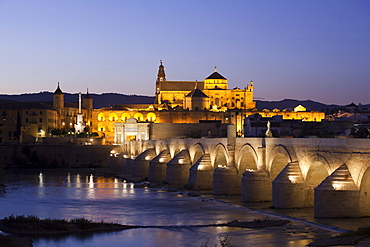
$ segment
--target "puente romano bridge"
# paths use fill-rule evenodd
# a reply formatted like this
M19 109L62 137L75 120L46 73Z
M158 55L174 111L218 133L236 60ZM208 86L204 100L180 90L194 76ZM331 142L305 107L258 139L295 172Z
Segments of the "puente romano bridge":
M265 201L272 201L272 205L277 208L289 208L314 207L315 217L355 217L370 216L370 141L366 139L300 138L237 138L231 133L235 133L235 127L230 124L227 138L177 139L127 141L121 144L120 149L121 155L112 156L112 165L118 167L126 178L136 181L147 179L151 182L159 183L165 181L169 184L199 190L212 189L214 194L234 195L240 193L242 201L256 202Z

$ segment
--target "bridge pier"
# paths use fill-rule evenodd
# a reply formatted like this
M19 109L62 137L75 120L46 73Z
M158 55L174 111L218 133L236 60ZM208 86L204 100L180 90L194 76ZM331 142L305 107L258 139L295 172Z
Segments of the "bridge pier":
M167 149L162 151L162 152L149 162L148 181L151 182L158 183L165 182L166 180L166 174L167 162L169 162L171 158L169 151Z
M115 157L115 156L111 154L110 158L109 169L111 171L116 173L120 173L122 170L122 161L123 157L121 156Z
M315 188L314 195L315 200L314 211L314 216L318 218L345 218L360 217L360 206L359 204L360 192L355 185L350 173L346 165L342 165L323 181L319 186Z
M146 150L137 156L132 162L133 163L132 170L132 175L131 180L136 181L140 181L148 178L149 163L156 155L154 148L151 148Z
M211 162L211 159L209 154L204 154L190 169L190 174L187 186L189 188L197 190L205 190L212 189L213 187L213 170Z
M122 175L124 178L129 179L131 178L133 162L135 157L133 156L128 155L124 155L122 161Z
M241 186L240 185L240 180L235 167L219 167L214 170L213 177L213 192L214 194L227 195L239 195L240 193Z
M290 162L279 174L272 183L272 205L277 208L300 208L305 206L305 200L306 196L305 185L301 170L299 166L298 162Z
M166 180L170 185L184 186L187 184L189 176L189 170L191 167L191 162L188 150L183 149L179 154L178 154L169 162L167 163L166 176Z
M271 201L272 195L272 185L269 176L268 172L264 170L256 170L254 171L247 171L243 173L242 181L241 198L242 202L256 202Z

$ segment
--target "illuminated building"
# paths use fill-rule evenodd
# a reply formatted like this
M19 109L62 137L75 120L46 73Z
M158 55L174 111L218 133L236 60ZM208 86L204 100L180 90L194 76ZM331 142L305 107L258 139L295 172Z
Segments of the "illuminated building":
M64 94L58 85L53 95L53 102L26 102L4 101L0 102L1 111L0 112L1 117L0 122L0 143L36 142L40 138L51 136L51 131L57 129L67 131L71 131L77 122L77 118L79 111L79 107L77 103L64 102ZM91 122L93 110L93 101L88 92L87 93L82 102L80 121L89 126Z
M220 122L223 124L235 124L239 136L243 136L244 120L249 115L259 114L263 117L281 116L285 119L319 122L326 117L324 112L309 112L302 106L298 106L292 110L259 110L255 108L256 104L253 98L254 83L252 81L243 89L238 88L228 89L228 80L218 72L215 67L214 72L203 81L167 81L166 75L162 61L159 66L156 83L155 102L152 104L133 104L119 105L93 110L92 132L97 132L100 136L105 137L108 143L113 143L114 139L115 123L125 123L129 118L134 118L140 122L165 123L199 123L200 121L211 122Z

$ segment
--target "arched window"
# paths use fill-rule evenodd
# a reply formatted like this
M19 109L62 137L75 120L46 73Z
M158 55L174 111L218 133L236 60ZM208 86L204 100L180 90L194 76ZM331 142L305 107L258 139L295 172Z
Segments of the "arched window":
M103 123L98 123L98 131L102 131L101 132L105 131L105 127Z
M149 120L151 122L156 120L156 116L155 113L149 112L151 113L148 113L146 117L148 122Z
M135 112L134 118L138 120L139 121L143 121L144 119L143 114L139 112L137 112L136 114Z
M103 113L99 113L98 116L98 121L105 121L105 114Z
M122 121L126 122L127 120L127 119L131 118L130 114L126 112L127 113L122 113L121 118Z
M117 121L118 119L118 115L115 113L110 113L109 116L109 121Z

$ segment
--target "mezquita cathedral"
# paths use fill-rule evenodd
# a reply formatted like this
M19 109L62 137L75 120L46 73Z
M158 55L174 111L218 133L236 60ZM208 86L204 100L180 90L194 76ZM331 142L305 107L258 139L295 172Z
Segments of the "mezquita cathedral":
M116 105L110 107L93 110L92 123L92 131L98 133L109 141L113 143L114 133L120 126L125 124L128 119L135 119L139 123L205 123L218 122L222 124L235 124L239 136L243 136L243 127L244 119L250 115L259 114L263 117L271 117L279 115L284 119L308 121L320 121L325 118L324 112L309 112L302 106L298 106L292 110L260 110L256 109L256 103L253 98L254 84L251 80L245 88L234 87L233 89L229 89L228 80L215 69L214 72L204 79L204 81L173 81L167 80L164 66L161 61L159 66L156 83L155 100L152 104L136 104Z

